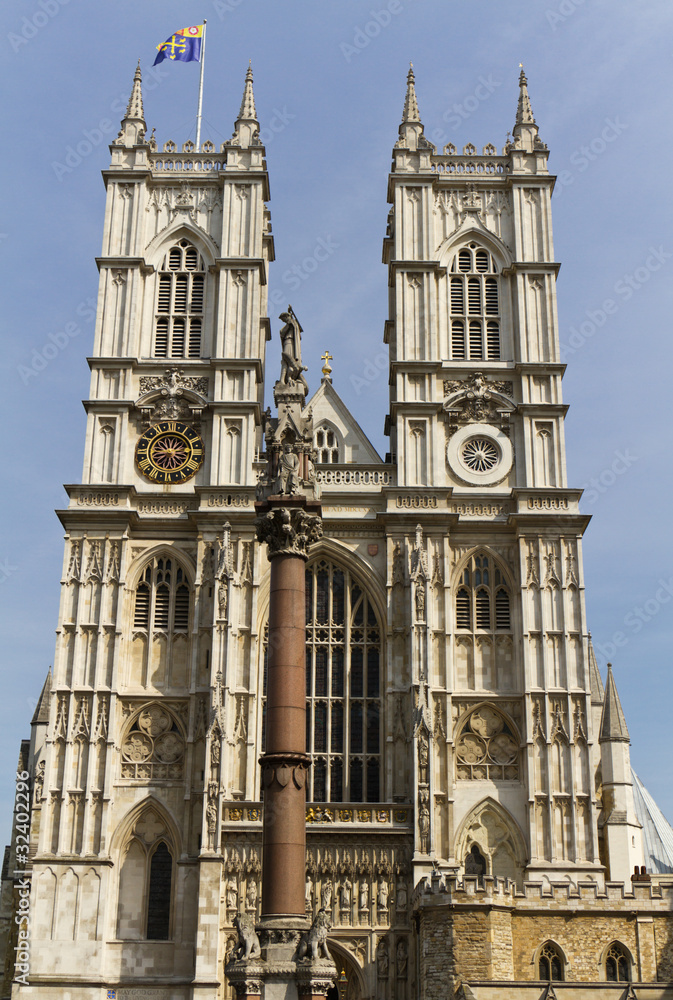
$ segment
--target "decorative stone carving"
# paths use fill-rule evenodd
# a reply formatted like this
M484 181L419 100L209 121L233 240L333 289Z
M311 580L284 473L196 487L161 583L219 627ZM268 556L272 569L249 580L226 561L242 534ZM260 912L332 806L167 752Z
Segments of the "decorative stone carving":
M398 979L406 979L408 972L408 949L406 939L400 938L397 943L396 952L396 974Z
M140 397L136 405L147 421L155 423L164 420L190 420L199 418L205 405L208 388L208 377L186 376L181 368L167 368L162 376L141 376L139 381Z
M42 800L45 774L45 768L46 764L45 760L40 760L37 765L34 780L34 805L39 806Z
M429 845L430 816L429 807L429 792L427 788L421 788L419 791L419 814L418 823L420 850L422 854L427 854Z
M389 973L389 960L388 947L386 941L382 938L379 942L376 955L377 969L377 975L380 980L387 980Z
M277 507L256 519L255 524L258 541L268 543L268 554L269 560L279 555L294 555L307 559L310 545L322 537L322 522L319 516L309 514L304 510L296 508Z
M322 957L328 961L332 961L327 945L327 937L330 927L326 911L322 907L316 915L308 932L302 936L297 953L297 961L307 959L311 961L317 961Z
M302 328L292 308L289 304L287 311L280 314L280 318L284 324L280 332L280 336L282 348L280 377L279 382L284 385L293 387L299 383L302 387L305 397L310 389L303 374L308 369L302 364L301 351L301 336Z
M506 423L508 415L516 409L513 399L513 383L509 381L490 380L480 372L476 372L463 380L444 380L445 399L442 407L449 417L453 425L472 423L488 423L498 425Z
M274 782L282 788L286 786L291 779L298 790L305 786L309 759L306 755L287 753L289 754L279 754L266 754L262 760L261 775L263 789L269 789Z
M245 960L260 957L261 953L259 938L255 930L254 919L249 913L237 914L233 922L238 934L238 942L234 957L239 960Z

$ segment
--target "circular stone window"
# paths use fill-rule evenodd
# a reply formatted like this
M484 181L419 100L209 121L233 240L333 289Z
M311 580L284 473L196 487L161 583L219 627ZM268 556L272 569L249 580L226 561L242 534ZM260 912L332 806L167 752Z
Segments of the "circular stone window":
M462 481L473 486L490 486L501 482L510 471L513 461L513 450L509 438L497 428L488 425L473 423L458 430L451 438L447 447L447 461L454 474Z

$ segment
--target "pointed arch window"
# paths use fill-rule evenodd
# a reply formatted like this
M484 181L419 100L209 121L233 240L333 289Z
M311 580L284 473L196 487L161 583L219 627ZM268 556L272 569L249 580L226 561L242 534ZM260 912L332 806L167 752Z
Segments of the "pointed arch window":
M314 435L314 446L316 450L318 463L329 464L335 464L344 461L343 450L339 436L336 430L328 423L320 424L315 430Z
M172 558L156 557L147 565L136 588L133 617L133 628L152 632L188 632L191 602L191 592L185 572Z
M204 318L205 269L204 260L196 248L187 239L183 239L169 250L161 266L157 281L157 300L153 355L158 358L196 359L201 357L202 337Z
M540 950L538 958L538 974L540 980L560 982L564 980L564 964L562 955L560 949L551 941L545 942Z
M491 557L483 553L472 557L462 572L456 594L456 628L460 631L465 630L483 632L509 632L511 628L510 597L509 589L502 573Z
M620 943L615 941L608 948L605 959L605 978L607 982L629 982L631 978L629 956L625 947Z
M381 800L382 680L381 629L369 596L348 571L327 560L322 560L306 568L306 747L312 759L306 800L316 802L377 802ZM265 657L264 684L265 693L267 669Z
M498 269L493 255L473 242L468 247L462 248L454 258L450 267L449 287L451 342L450 347L452 360L495 360L501 358L500 329L501 320Z
M134 825L128 841L121 852L119 874L119 888L117 910L117 937L122 940L169 940L172 936L172 915L174 900L176 850L166 824L155 809L149 808L142 814Z

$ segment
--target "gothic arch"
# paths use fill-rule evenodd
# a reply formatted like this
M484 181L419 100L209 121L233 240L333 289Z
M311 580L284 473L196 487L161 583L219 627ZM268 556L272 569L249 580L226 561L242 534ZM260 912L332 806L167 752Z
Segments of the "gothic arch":
M448 267L449 262L456 251L469 242L475 242L491 252L496 259L501 271L506 268L510 267L513 262L513 256L504 243L493 233L484 227L477 226L470 222L464 223L441 243L437 252L439 264L443 267Z
M452 590L458 585L463 572L472 558L482 554L486 555L492 559L503 576L512 596L516 593L516 583L514 578L512 569L502 557L502 556L491 547L483 543L473 547L462 556L455 566L452 574L451 581Z
M219 254L218 249L209 235L200 227L194 224L188 224L181 220L172 223L153 237L145 249L145 259L148 265L157 271L165 255L173 244L182 239L186 239L193 243L204 258L207 267L213 265Z
M345 946L331 937L328 941L328 947L337 969L337 979L341 974L342 968L346 973L349 985L347 995L350 1000L359 1000L368 996L363 971L356 957Z
M164 822L172 839L173 846L178 853L181 848L181 838L180 829L176 820L168 808L151 793L132 806L118 824L112 836L110 844L110 855L118 861L122 850L130 839L138 821L144 813L150 810L154 810Z
M518 727L509 714L502 709L496 704L494 704L487 700L485 700L467 709L460 715L455 724L454 729L454 737L458 735L462 730L467 719L481 708L487 707L495 712L502 717L518 741L521 742L521 736Z
M598 978L606 974L606 962L609 953L614 946L621 951L628 964L629 975L627 979L619 979L618 982L626 982L632 980L637 964L630 948L621 940L617 939L612 939L602 950L598 963Z
M344 440L343 435L334 423L327 418L321 418L315 426L313 438L317 456L317 463L342 463L346 462ZM332 458L335 451L337 455L336 459ZM332 434L332 440L328 437Z
M493 798L489 796L481 800L462 821L458 829L455 840L455 854L462 867L474 844L478 847L486 862L486 875L511 878L520 884L523 878L524 869L527 862L527 852L525 839L519 825L511 814Z
M385 630L387 620L385 591L378 577L359 555L336 539L323 537L311 547L307 565L311 565L322 558L330 560L347 570L356 578L358 583L366 593L374 608L382 629ZM258 606L259 610L258 620L259 634L263 634L264 626L268 620L270 593L270 572L266 571L262 579L259 590Z
M186 575L189 587L194 588L196 570L194 559L182 550L164 543L159 543L149 547L132 560L126 575L126 592L134 592L148 563L155 558L167 558L174 559Z
M177 861L180 855L180 835L176 822L166 807L153 796L148 796L134 806L117 826L111 841L111 852L115 865L114 887L109 911L112 935L123 940L142 940L149 939L168 940L174 932L174 915L177 890ZM158 901L153 892L155 860L159 855L165 868L165 858L168 862L168 874L163 874L163 892ZM157 915L162 926L162 931L152 930L157 924ZM168 894L164 892L168 882Z
M545 946L550 946L557 953L562 965L562 977L560 981L565 981L568 977L569 968L570 968L566 952L556 940L550 938L546 938L538 945L533 954L531 961L534 971L534 979L538 979L540 957Z

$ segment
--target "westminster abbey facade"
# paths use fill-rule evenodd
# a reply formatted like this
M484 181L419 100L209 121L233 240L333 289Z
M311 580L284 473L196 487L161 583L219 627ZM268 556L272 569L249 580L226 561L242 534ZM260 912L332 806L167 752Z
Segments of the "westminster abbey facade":
M312 762L307 793L306 914L326 910L340 996L355 1000L470 998L673 998L673 876L669 858L656 853L630 768L628 730L611 671L603 683L592 651L585 612L580 491L567 484L550 198L554 185L522 72L514 127L507 145L437 149L425 138L411 71L387 189L391 205L382 246L391 295L383 333L390 364L389 455L380 457L338 395L327 363L306 408L312 413L315 479L321 494L324 534L306 563L306 746ZM256 484L265 464L265 351L278 326L267 306L267 275L274 256L265 152L260 140L250 70L232 138L221 147L163 144L147 136L139 70L105 177L107 197L82 480L59 515L66 534L55 660L19 758L31 802L6 852L0 913L5 955L3 997L42 1000L224 1000L234 995L223 970L236 942L235 916L259 917L262 801L258 761L264 742L269 563L254 531Z

